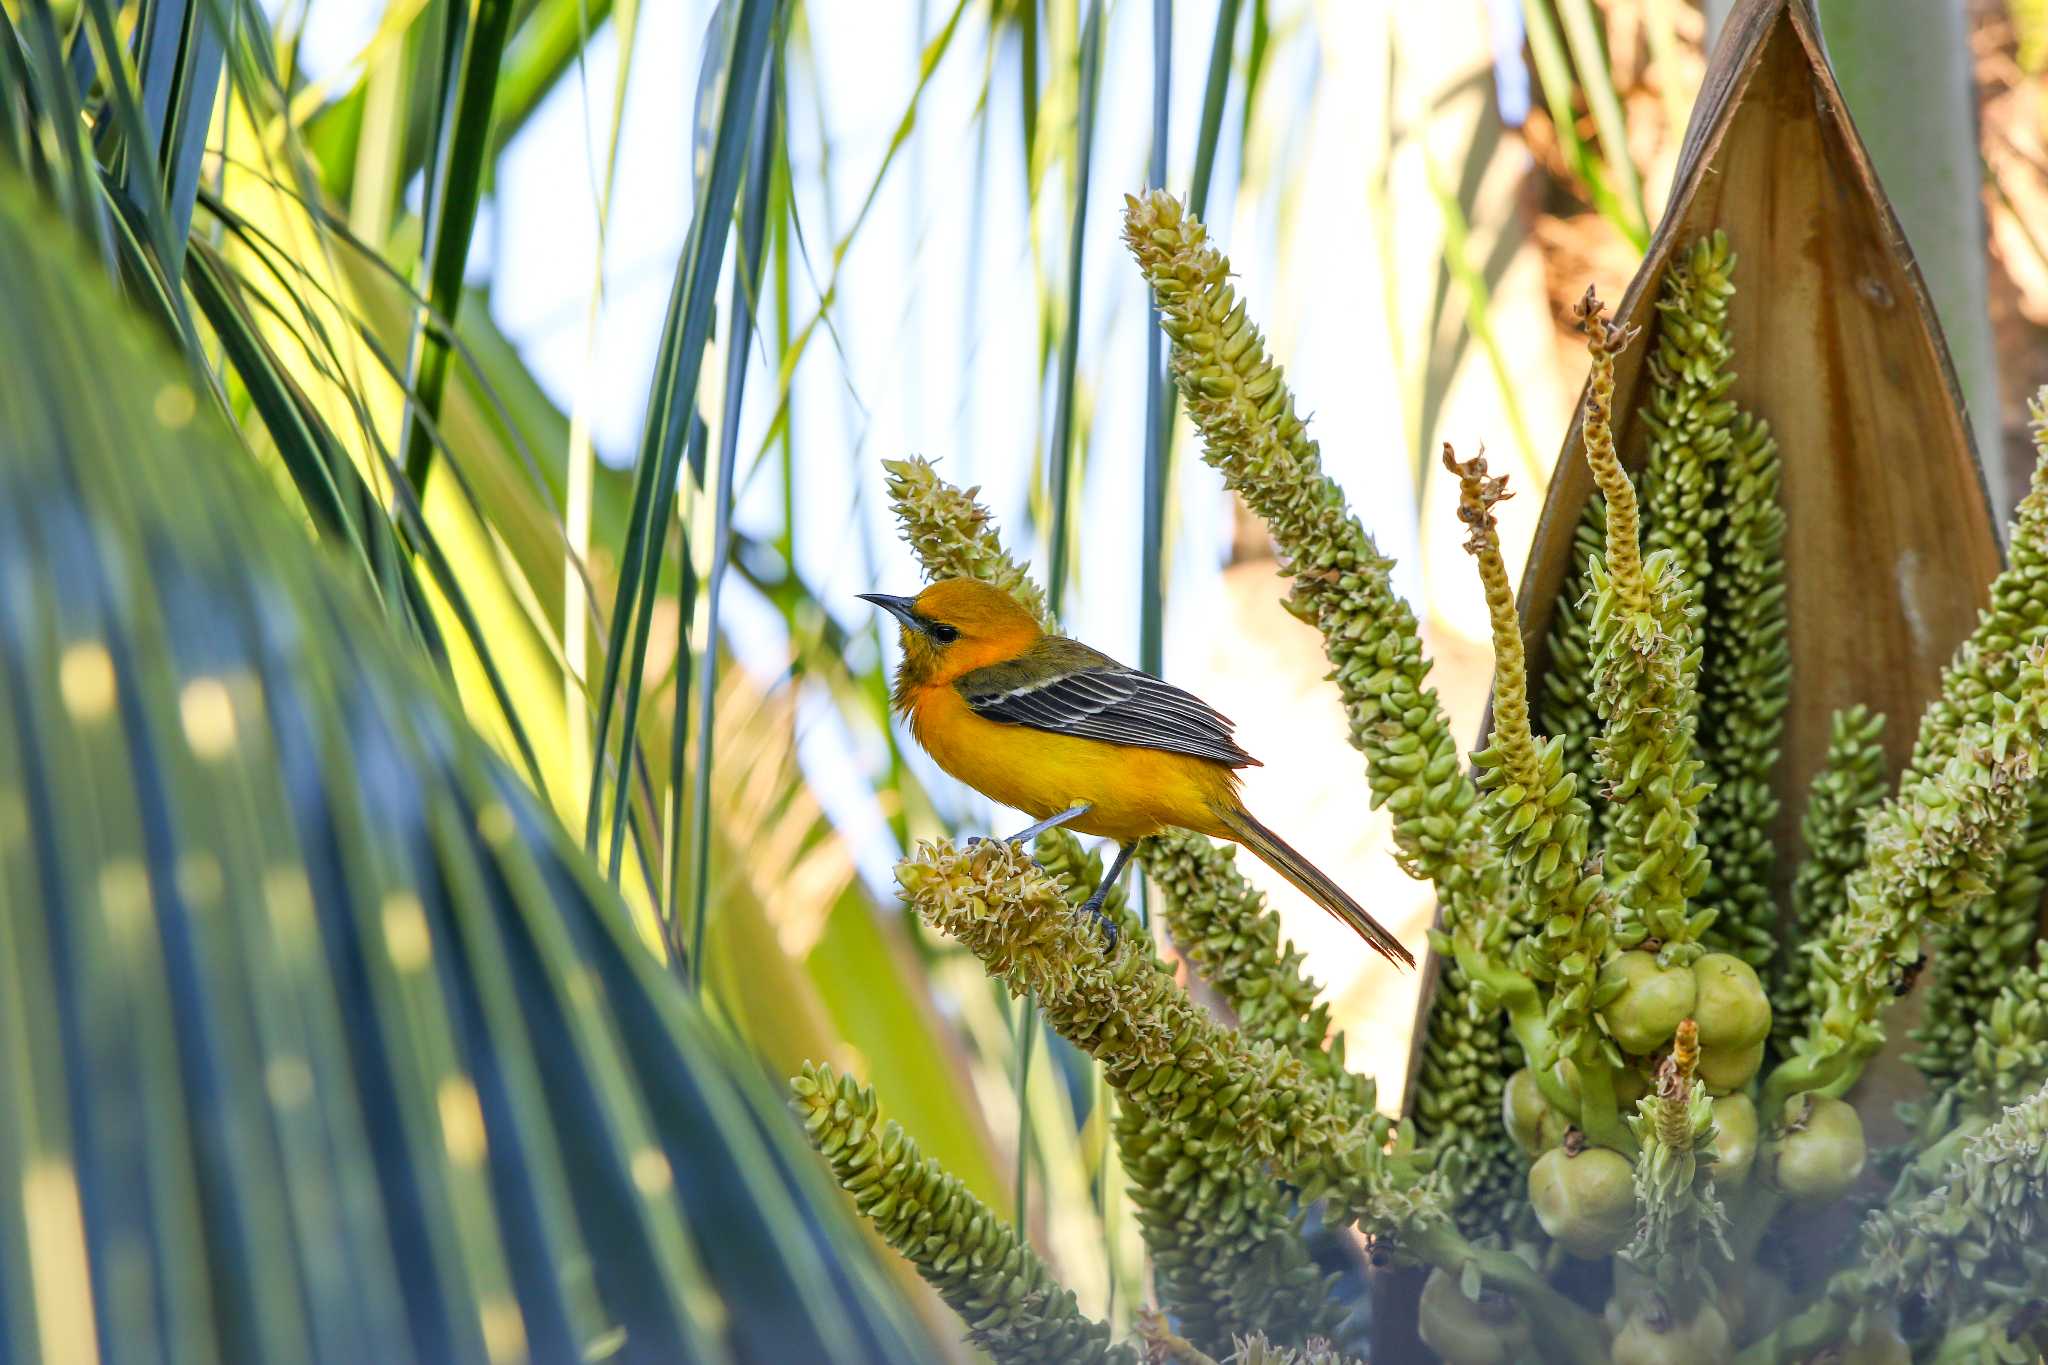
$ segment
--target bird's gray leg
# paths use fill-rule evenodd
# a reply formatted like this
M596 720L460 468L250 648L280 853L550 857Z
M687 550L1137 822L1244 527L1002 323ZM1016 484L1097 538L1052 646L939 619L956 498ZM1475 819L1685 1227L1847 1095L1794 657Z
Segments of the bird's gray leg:
M1080 803L1066 810L1033 824L1004 840L1009 843L1027 843L1034 840L1041 834L1064 825L1092 810L1092 803ZM979 836L969 839L970 845L980 841Z
M1118 926L1103 912L1102 907L1110 890L1120 879L1136 848L1134 841L1121 845L1105 877L1081 908L1092 916L1102 925L1106 938L1105 952L1114 952L1118 937Z

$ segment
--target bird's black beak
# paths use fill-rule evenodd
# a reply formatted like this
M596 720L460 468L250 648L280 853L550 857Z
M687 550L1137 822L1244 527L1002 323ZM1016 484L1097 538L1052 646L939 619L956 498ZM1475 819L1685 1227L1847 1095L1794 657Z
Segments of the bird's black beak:
M913 598L877 593L856 594L862 599L882 608L892 614L907 629L923 633L926 628L925 623L915 614Z

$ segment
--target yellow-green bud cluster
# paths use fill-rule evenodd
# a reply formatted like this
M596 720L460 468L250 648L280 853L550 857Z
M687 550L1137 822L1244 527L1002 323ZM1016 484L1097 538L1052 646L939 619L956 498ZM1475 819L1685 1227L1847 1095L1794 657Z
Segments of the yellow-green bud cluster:
M1249 1336L1235 1338L1232 1352L1223 1365L1364 1365L1357 1358L1341 1353L1326 1339L1319 1337L1308 1339L1298 1348L1276 1344L1262 1332L1254 1332Z
M1600 726L1593 700L1591 643L1587 623L1593 593L1592 561L1603 553L1606 535L1606 508L1603 499L1593 496L1586 501L1574 534L1571 562L1565 590L1555 602L1548 637L1548 660L1537 710L1541 731L1563 743L1565 770L1586 776L1596 772L1592 744ZM1597 849L1604 841L1607 802L1592 802L1593 844Z
M1317 999L1320 986L1302 972L1304 958L1282 935L1280 921L1263 894L1237 871L1234 848L1180 831L1170 831L1141 843L1139 857L1162 897L1162 916L1171 936L1198 973L1229 1005L1243 1034L1295 1051L1308 1065L1340 1085L1353 1088L1353 1099L1366 1109L1372 1106L1370 1079L1345 1069L1343 1037L1331 1035L1328 1007Z
M1226 1145L1184 1141L1183 1126L1144 1108L1122 1105L1113 1128L1151 1258L1156 1294L1192 1341L1212 1350L1228 1346L1230 1330L1254 1319L1293 1341L1333 1328L1338 1315L1327 1281L1308 1251L1292 1201L1261 1164ZM1039 836L1035 858L1077 907L1102 879L1101 861L1062 830ZM1115 889L1102 907L1138 945L1149 941ZM1372 1109L1371 1080L1340 1071L1365 1110ZM1261 905L1245 908L1247 922L1278 931L1271 915ZM1198 863L1196 845L1208 857L1228 859L1206 840L1187 839L1186 853ZM1204 897L1211 882L1199 879L1181 889ZM1328 1065L1330 1058L1316 1047L1301 1052ZM1169 889L1168 920L1172 923L1175 890ZM1154 969L1170 977L1172 969L1154 959Z
M1991 894L1966 903L1939 924L1934 937L1934 973L1921 1023L1913 1032L1916 1048L1910 1059L1925 1076L1935 1094L1941 1094L1973 1071L1973 1056L1997 1000L2019 971L2033 959L2039 932L2039 917L2048 859L2048 784L2037 782L2029 789L2024 829L1999 868Z
M1903 984L1929 924L1988 893L2001 859L2022 830L2027 807L2026 784L2034 777L2043 731L2042 707L2048 704L2048 680L2035 665L2018 705L2001 699L1991 723L1970 725L1959 736L1954 754L1935 777L1907 778L1898 794L1875 812L1866 827L1867 861L1849 880L1847 908L1829 924L1825 938L1809 947L1808 978L1818 1008L1811 1028L1793 1044L1796 1056L1770 1077L1767 1100L1851 1076L1884 1041L1881 1014Z
M1522 1053L1496 999L1485 995L1466 974L1446 937L1436 948L1439 956L1438 1001L1430 1012L1411 1108L1413 1125L1447 1170L1455 1171L1456 1214L1461 1227L1475 1235L1500 1227L1523 1196L1525 1161L1500 1123L1505 1079L1522 1061Z
M1310 1201L1329 1195L1335 1208L1373 1230L1390 1233L1438 1217L1435 1191L1420 1179L1412 1160L1382 1151L1392 1134L1384 1117L1354 1111L1337 1089L1291 1052L1249 1040L1219 1025L1154 966L1150 953L1123 938L1108 952L1091 923L1081 920L1055 884L1022 851L995 841L960 849L943 840L921 845L916 856L898 865L897 878L906 899L931 925L966 945L1013 994L1034 993L1049 1024L1068 1041L1097 1059L1126 1105L1176 1125L1183 1144L1216 1147L1242 1160L1267 1160Z
M1147 1344L1149 1365L1364 1365L1360 1360L1337 1351L1325 1337L1310 1337L1297 1347L1278 1344L1258 1330L1247 1336L1233 1336L1228 1354L1219 1360L1169 1329L1159 1315L1147 1312L1140 1315L1140 1331Z
M1886 718L1860 704L1832 715L1830 743L1824 763L1811 782L1801 827L1806 854L1791 887L1792 918L1780 952L1770 994L1774 1004L1773 1047L1778 1056L1790 1054L1793 1040L1811 1029L1816 1003L1809 987L1810 972L1802 946L1819 940L1830 924L1848 908L1848 880L1864 862L1866 817L1887 795L1886 761L1880 738Z
M1614 805L1605 851L1608 882L1615 888L1622 914L1616 937L1626 947L1654 935L1667 962L1684 963L1697 951L1695 943L1712 912L1688 916L1688 904L1704 885L1707 855L1697 840L1697 807L1705 791L1694 752L1696 647L1693 625L1698 607L1689 601L1670 550L1641 556L1638 500L1614 448L1612 422L1615 353L1628 341L1627 333L1607 321L1590 290L1579 311L1594 355L1583 426L1585 453L1607 506L1605 553L1592 561L1593 597L1589 620L1595 699L1605 728L1594 745L1606 796Z
M1541 917L1571 905L1582 879L1589 837L1587 804L1577 791L1577 776L1565 768L1561 741L1539 742L1531 728L1523 643L1492 508L1507 497L1505 476L1489 478L1483 454L1461 464L1446 446L1443 460L1461 483L1460 516L1470 531L1465 547L1477 560L1489 614L1495 657L1492 734L1488 745L1473 755L1495 847L1525 883Z
M1416 617L1391 585L1391 565L1347 508L1341 489L1322 470L1318 448L1295 411L1293 398L1229 280L1229 261L1208 242L1204 226L1163 191L1126 199L1125 241L1146 277L1171 347L1170 367L1203 443L1204 458L1265 522L1293 579L1289 610L1319 628L1350 722L1352 743L1366 755L1373 803L1390 808L1398 850L1409 868L1454 896L1478 857L1477 793L1462 769L1459 744L1434 690L1429 687Z
M2023 1342L2038 1326L2039 1290L2048 1280L2048 1240L2041 1236L2042 1210L2048 1207L2048 1086L2026 1096L1965 1145L1940 1187L1911 1202L1880 1209L1867 1218L1861 1235L1864 1267L1830 1285L1833 1294L1864 1306L1918 1298L1928 1319L1947 1329L1943 1359L2026 1359L2026 1354L1980 1355L1960 1349L2004 1339Z
M994 1214L933 1159L922 1157L916 1143L894 1122L884 1122L874 1093L828 1067L808 1064L790 1083L797 1111L814 1145L883 1239L910 1262L970 1327L970 1340L1000 1362L1136 1365L1138 1354L1130 1346L1110 1344L1110 1327L1080 1314L1073 1292L1058 1285L1049 1269L1007 1223Z
M919 560L929 580L957 577L980 579L1004 590L1026 606L1048 628L1053 622L1043 593L1029 576L1027 567L1014 560L1002 546L992 513L974 498L979 489L961 489L941 479L930 461L912 458L882 461L888 480L888 490L903 539Z
M1737 407L1726 395L1736 378L1729 365L1734 353L1727 326L1734 259L1725 234L1718 231L1701 239L1667 270L1660 293L1655 341L1648 360L1651 400L1638 414L1649 432L1643 491L1645 548L1652 552L1669 550L1681 593L1689 603L1704 606L1707 585L1715 567L1710 547L1726 510L1717 498L1717 464L1727 458Z
M1693 1074L1698 1055L1698 1031L1682 1023L1674 1053L1661 1066L1656 1089L1641 1098L1627 1122L1640 1147L1634 1166L1635 1194L1640 1213L1634 1239L1619 1255L1658 1283L1670 1305L1686 1318L1712 1290L1714 1272L1733 1257L1726 1239L1727 1220L1709 1168L1715 1159L1715 1107L1704 1082ZM1719 1262L1710 1261L1708 1251L1718 1252Z
M1508 867L1513 891L1523 899L1526 937L1516 965L1552 987L1546 1003L1546 1021L1561 1057L1589 1059L1599 1040L1592 1023L1597 975L1607 947L1608 928L1600 876L1586 867L1591 816L1574 774L1565 769L1562 741L1539 742L1531 731L1523 641L1491 508L1506 497L1505 477L1489 478L1483 455L1461 463L1446 446L1444 464L1461 482L1459 515L1470 531L1465 548L1476 558L1489 613L1494 650L1493 729L1488 745L1473 755L1495 846Z
M2038 962L2016 970L1988 1007L1972 1039L1969 1070L1958 1080L1958 1089L1965 1100L1981 1108L1997 1109L2015 1102L2048 1081L2048 947L2041 948Z
M1944 673L1940 696L1926 710L1917 733L1911 769L1922 776L1939 771L1969 723L1989 720L1995 697L2012 695L2028 665L2028 650L2048 626L2048 414L2038 398L2032 405L2037 461L2028 493L2019 503L2009 530L2009 564L1990 584L1990 606Z
M1708 616L1700 685L1700 732L1714 736L1708 755L1713 786L1702 802L1700 836L1708 851L1708 875L1703 895L1717 915L1704 937L1708 946L1735 953L1760 969L1768 966L1780 934L1773 889L1776 852L1770 833L1780 807L1772 783L1790 695L1791 672L1783 559L1786 517L1780 498L1781 459L1766 425L1744 412L1733 424L1731 444L1719 470L1726 508L1715 534L1715 572L1708 584Z

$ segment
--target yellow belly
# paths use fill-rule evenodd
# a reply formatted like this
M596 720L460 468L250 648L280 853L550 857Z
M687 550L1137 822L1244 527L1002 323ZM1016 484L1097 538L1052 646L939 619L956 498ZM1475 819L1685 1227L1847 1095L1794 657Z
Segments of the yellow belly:
M920 743L945 772L997 802L1041 819L1084 803L1090 812L1067 824L1073 831L1128 842L1174 826L1221 838L1232 838L1214 813L1215 806L1235 804L1237 774L1221 763L1160 750L1126 746L989 721L975 714L950 686L931 689L913 708L910 721Z

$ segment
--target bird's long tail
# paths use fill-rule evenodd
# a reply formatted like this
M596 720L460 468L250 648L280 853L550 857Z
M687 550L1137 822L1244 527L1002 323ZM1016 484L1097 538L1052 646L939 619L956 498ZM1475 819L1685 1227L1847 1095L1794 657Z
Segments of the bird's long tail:
M1232 836L1303 893L1356 932L1377 951L1398 964L1414 967L1414 958L1398 939L1357 903L1346 892L1287 843L1241 808L1219 806L1215 812Z

